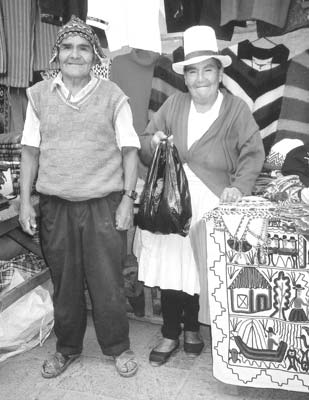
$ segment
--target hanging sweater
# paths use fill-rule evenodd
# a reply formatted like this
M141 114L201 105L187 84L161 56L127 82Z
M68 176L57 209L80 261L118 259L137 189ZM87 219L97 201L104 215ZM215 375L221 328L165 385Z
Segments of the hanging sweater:
M228 67L224 69L223 84L231 93L244 99L249 106L259 127L266 154L268 153L274 141L279 116L281 108L283 92L286 80L286 76L289 63L288 60L289 51L287 47L281 44L270 49L255 47L248 39L233 46L222 50L222 54L229 55L232 59L232 64Z
M73 14L81 19L85 21L87 14L87 0L39 0L39 4L41 11L41 18L42 22L57 25L62 25L68 22Z
M191 102L191 97L189 93L176 93L168 98L149 123L144 134L140 136L141 146L141 156L145 163L150 163L152 155L150 144L152 136L156 131L161 130L172 134L182 162L187 163L189 167L204 183L211 190L219 197L225 187L235 186L245 195L251 194L252 188L264 162L264 153L262 141L256 124L246 104L239 98L224 91L224 96L218 117L205 134L188 149L187 144L187 128L188 118Z
M161 106L169 96L177 92L187 92L187 88L184 82L184 79L182 75L176 73L172 68L173 61L174 62L182 61L184 58L183 47L179 46L171 55L160 55L157 60L154 67L152 80L151 85L151 89L148 108L148 120L150 120L152 116Z
M29 83L32 79L32 73L31 64L33 53L32 45L33 37L34 10L33 6L34 2L31 0L1 0L1 5L3 17L3 23L1 31L5 38L6 42L6 54L10 56L6 57L7 62L5 74L0 74L0 84L20 88L24 88L29 86Z
M77 102L71 103L65 99L58 88L51 89L52 80L44 80L27 89L27 95L40 121L40 127L41 139L38 177L36 185L37 191L44 194L57 196L72 201L78 201L103 197L114 191L119 191L123 189L123 173L121 153L117 145L114 125L120 106L127 98L119 88L112 82L105 80L99 80L91 92L87 94Z
M283 27L286 21L291 0L221 0L221 26L233 20L238 20L242 21L247 20L260 20L276 26Z
M2 74L6 73L7 69L7 53L6 48L5 35L3 18L1 6L0 9L0 74Z
M281 110L278 123L278 130L276 134L275 142L277 142L284 138L302 139L305 143L309 142L309 50L306 51L292 58L287 74L286 83L284 90Z
M132 52L122 55L117 56L112 60L111 76L111 80L117 84L124 92L129 97L133 115L133 122L135 130L138 134L143 132L148 122L148 102L150 97L152 78L155 64L160 54L154 52L136 49L132 49Z

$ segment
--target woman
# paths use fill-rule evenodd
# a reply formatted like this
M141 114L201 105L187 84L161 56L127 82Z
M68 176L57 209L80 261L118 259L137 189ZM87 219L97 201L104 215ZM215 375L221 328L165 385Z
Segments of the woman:
M140 136L141 144L141 157L144 162L149 164L157 144L169 134L178 150L188 179L193 213L190 231L206 212L215 207L221 202L236 202L244 195L249 195L263 164L264 158L264 149L257 125L247 105L239 98L219 89L223 74L223 67L230 65L231 61L230 56L219 56L215 32L210 26L195 26L184 31L184 45L185 61L172 64L174 71L183 75L189 93L178 93L169 97L154 116L148 125L144 134ZM174 234L166 235L155 234L137 229L134 244L134 250L139 262L139 278L148 286L159 286L161 290L161 301L163 321L162 332L163 338L150 354L150 362L156 366L164 364L178 347L182 321L184 332L184 349L187 353L198 354L203 350L203 342L199 334L199 324L198 320L200 284L197 268L189 238Z

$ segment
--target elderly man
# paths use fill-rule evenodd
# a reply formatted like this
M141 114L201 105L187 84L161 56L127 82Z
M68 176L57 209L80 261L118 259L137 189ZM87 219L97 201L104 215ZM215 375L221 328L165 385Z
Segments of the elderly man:
M42 377L51 378L58 376L81 354L86 326L86 306L84 292L86 282L92 303L93 317L97 338L103 353L114 357L116 369L120 375L126 377L134 375L138 368L134 353L130 350L129 331L122 275L122 262L125 255L126 231L132 224L136 182L139 140L133 126L131 110L126 97L119 87L110 81L99 79L92 74L91 69L94 63L104 56L98 38L91 28L75 16L59 30L51 61L58 60L61 69L56 78L42 81L26 90L29 100L22 140L20 223L24 231L32 235L36 226L36 215L31 203L31 192L33 183L36 178L36 189L40 196L40 236L43 253L50 271L54 288L53 298L55 323L54 328L57 339L56 353L42 364Z

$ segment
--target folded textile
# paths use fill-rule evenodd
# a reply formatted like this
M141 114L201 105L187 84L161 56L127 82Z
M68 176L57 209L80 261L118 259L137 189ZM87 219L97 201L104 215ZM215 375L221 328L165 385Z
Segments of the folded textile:
M304 186L297 175L293 175L283 176L281 175L276 179L269 183L264 192L263 197L268 199L283 204L300 203L301 199L300 197L300 193Z
M9 260L0 260L0 292L7 288L10 284L13 278L15 270L17 270L30 276L34 275L39 272L40 272L47 267L43 259L36 255L32 253L26 253L17 256Z
M285 138L274 144L271 149L265 160L264 164L264 168L272 170L280 170L285 160L287 153L288 153L295 148L304 144L302 140Z

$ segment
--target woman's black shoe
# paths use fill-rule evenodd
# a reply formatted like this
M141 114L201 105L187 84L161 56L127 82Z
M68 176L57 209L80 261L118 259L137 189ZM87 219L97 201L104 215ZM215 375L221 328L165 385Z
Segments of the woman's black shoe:
M177 340L175 344L175 348L174 346L170 351L164 352L157 351L153 349L150 353L149 358L151 365L156 366L160 366L167 362L171 355L178 349L179 345L179 340Z
M189 354L198 355L201 353L204 347L204 343L203 342L199 343L186 343L185 341L184 346L184 351Z
M199 355L202 351L204 347L204 343L199 333L199 332L184 331L184 351L189 354L195 355Z

